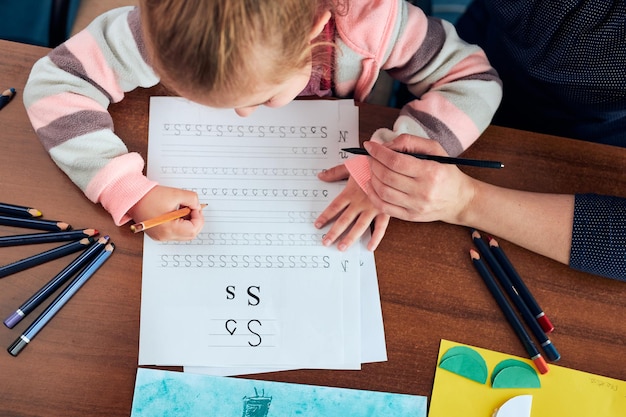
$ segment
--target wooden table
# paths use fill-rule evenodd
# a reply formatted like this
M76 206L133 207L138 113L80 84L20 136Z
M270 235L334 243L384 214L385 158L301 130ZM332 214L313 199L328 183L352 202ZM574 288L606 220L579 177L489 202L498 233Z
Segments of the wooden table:
M17 358L0 351L0 416L129 416L131 407L138 356L142 237L131 233L127 227L117 228L102 207L90 203L56 166L35 137L20 97L32 64L48 51L42 48L0 41L0 89L15 87L19 95L0 112L0 201L40 208L47 218L66 221L76 228L93 227L110 236L117 248L111 259L55 317ZM416 224L393 220L376 256L389 361L364 365L362 371L301 370L258 375L261 379L425 395L431 394L439 343L442 338L525 357L522 347L470 263L468 250L472 243L467 229L440 223ZM561 365L626 381L626 283L584 274L503 241L500 242L557 328L550 338L562 354ZM469 157L502 160L507 167L502 170L472 169L471 174L500 185L547 192L597 192L626 196L626 150L491 126L465 155ZM111 106L117 133L125 139L130 149L146 155L149 96L164 93L160 88L132 92L122 103ZM0 315L3 319L68 263L71 256L0 279ZM361 137L366 140L376 127L391 125L397 110L367 105L361 107ZM7 348L43 308L39 309L12 330L0 325L0 347ZM24 246L0 250L0 264L5 264L43 249ZM15 229L2 227L0 234L16 234Z

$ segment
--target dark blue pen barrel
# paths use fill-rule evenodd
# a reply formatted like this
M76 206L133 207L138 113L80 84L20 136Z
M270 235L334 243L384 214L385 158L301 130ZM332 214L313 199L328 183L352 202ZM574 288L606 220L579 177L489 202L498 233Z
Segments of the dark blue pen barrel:
M473 259L473 263L475 267L502 311L509 323L531 357L538 355L539 353L535 345L529 337L515 313L505 298L503 294L483 262L479 260Z
M103 264L111 255L115 245L108 243L103 251L86 266L81 271L34 321L24 332L8 349L9 353L15 356L26 346L70 299L90 278Z
M540 325L535 316L531 311L509 278L509 276L493 253L479 235L474 235L478 232L474 232L473 237L473 242L477 247L481 255L487 262L502 287L530 330L537 340L542 348L547 359L551 361L559 361L560 355Z
M546 357L549 361L558 361L561 357L559 353L549 339L546 343L541 345Z
M95 256L101 252L104 248L110 237L106 236L93 243L67 266L27 300L13 313L4 321L5 327L12 328L18 323L27 315L35 309L52 294L56 291L82 268Z

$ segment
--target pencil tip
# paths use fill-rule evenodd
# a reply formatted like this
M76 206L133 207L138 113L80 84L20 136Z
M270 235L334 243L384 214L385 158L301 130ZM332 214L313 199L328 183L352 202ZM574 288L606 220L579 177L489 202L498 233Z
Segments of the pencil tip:
M500 247L496 239L491 236L488 236L488 242L490 246Z
M477 260L480 259L480 256L476 250L472 249L470 249L470 256L473 260Z

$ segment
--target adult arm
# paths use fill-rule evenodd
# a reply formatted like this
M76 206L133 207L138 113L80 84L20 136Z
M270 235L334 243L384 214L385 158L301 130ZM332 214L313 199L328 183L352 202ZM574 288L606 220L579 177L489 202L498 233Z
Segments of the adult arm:
M375 206L386 214L408 221L442 221L474 228L507 240L520 246L580 270L611 278L626 280L626 199L592 194L576 195L538 193L509 189L482 182L465 174L453 165L445 165L430 161L420 160L393 151L387 147L369 141L365 145L370 153L371 179L367 185L368 195ZM445 155L445 151L435 142L405 135L388 144L393 149L406 151Z

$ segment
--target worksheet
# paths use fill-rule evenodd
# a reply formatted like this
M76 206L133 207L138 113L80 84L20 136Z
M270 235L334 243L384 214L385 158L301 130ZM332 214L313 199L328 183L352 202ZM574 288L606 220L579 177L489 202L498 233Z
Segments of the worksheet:
M316 178L321 170L343 163L348 156L341 148L358 146L358 112L352 101L338 100L295 101L282 108L261 107L249 117L241 118L231 109L212 109L175 97L153 97L151 101L147 176L161 184L196 191L204 204L205 227L195 240L187 242L156 242L144 236L139 365L217 366L222 367L255 366L359 369L361 361L359 244L344 252L320 245L325 230L314 229L313 221L343 188L346 182L324 183Z
M387 360L386 344L384 332L384 326L377 277L374 253L367 250L366 246L371 238L371 233L367 232L360 238L360 268L361 322L365 324L361 326L361 363L383 362ZM240 366L236 367L201 367L185 366L184 372L196 373L217 376L230 376L245 375L290 370L295 368L261 367Z

